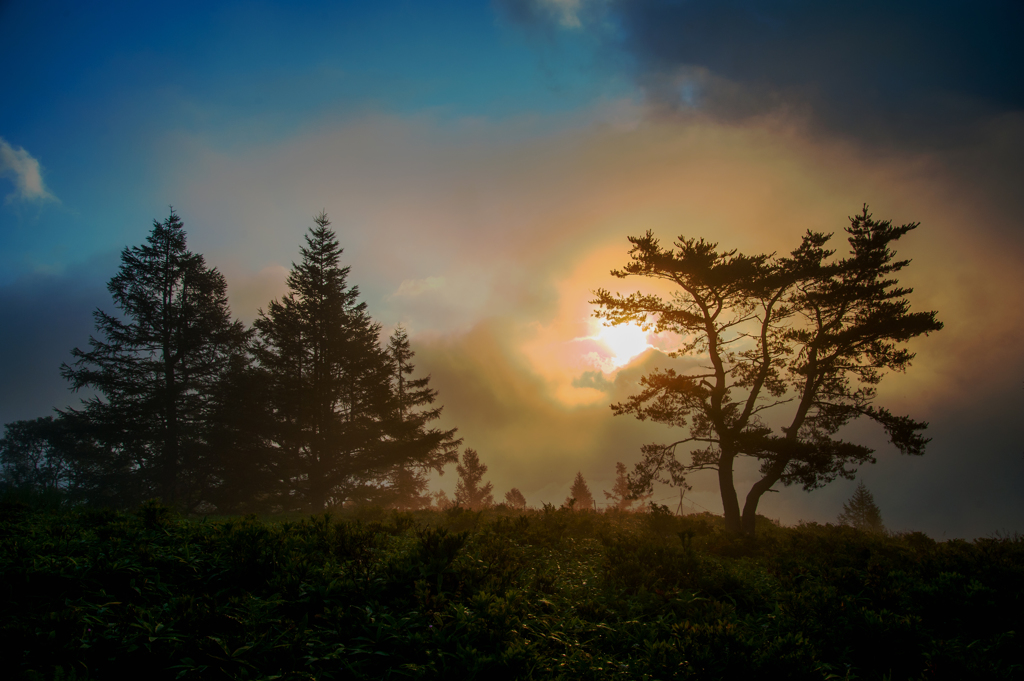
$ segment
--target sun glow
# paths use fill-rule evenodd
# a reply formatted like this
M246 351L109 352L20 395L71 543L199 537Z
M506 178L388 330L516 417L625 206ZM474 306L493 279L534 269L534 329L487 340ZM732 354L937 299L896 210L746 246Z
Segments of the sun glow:
M620 325L603 327L593 338L604 344L612 354L611 361L615 368L619 368L628 364L631 360L651 347L647 340L647 334L634 322Z

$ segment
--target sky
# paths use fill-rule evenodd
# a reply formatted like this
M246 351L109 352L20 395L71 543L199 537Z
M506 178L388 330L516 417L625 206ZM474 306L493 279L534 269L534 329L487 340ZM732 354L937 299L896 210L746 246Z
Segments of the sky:
M870 423L850 426L843 436L877 447L878 462L858 471L893 531L921 530L939 538L992 536L1024 531L1024 126L1024 7L1021 3L599 0L150 3L85 3L6 0L0 9L0 423L37 417L77 402L58 372L74 347L88 344L94 308L114 311L106 287L124 247L139 244L172 205L185 222L190 247L226 275L233 314L247 323L286 289L284 280L314 215L325 209L344 248L343 263L385 333L402 324L410 331L418 370L439 392L444 422L480 453L498 497L517 486L531 505L563 502L578 470L600 501L612 486L616 462L636 463L643 443L679 439L674 429L613 415L608 405L633 393L643 373L674 364L666 355L681 339L651 335L616 353L588 303L598 287L630 293L646 284L608 275L628 262L628 236L651 230L660 238L703 237L746 253L789 253L808 229L838 233L866 203L876 218L921 223L897 247L912 263L901 275L914 310L937 310L945 329L912 342L913 365L879 385L879 404L930 423L924 457L902 457ZM834 521L858 482L841 480L811 493L785 486L763 499L758 512L787 524ZM688 511L722 511L714 473L694 474L683 504ZM654 497L675 509L679 492L661 487ZM756 471L740 465L737 486L748 488ZM432 484L451 493L456 474L451 470Z

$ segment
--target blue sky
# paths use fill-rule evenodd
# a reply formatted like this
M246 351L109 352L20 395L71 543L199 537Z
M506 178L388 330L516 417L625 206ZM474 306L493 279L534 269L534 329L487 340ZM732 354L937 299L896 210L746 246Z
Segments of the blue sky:
M128 218L160 198L152 195L161 166L177 159L159 143L172 133L200 134L220 147L231 148L281 139L321 120L377 112L401 115L425 112L440 121L546 115L570 111L625 87L587 65L595 58L586 39L564 40L549 49L535 50L528 37L506 25L486 3L309 3L298 6L264 3L111 3L96 7L59 3L9 3L1 9L4 24L12 28L0 48L0 72L8 105L0 108L0 129L8 143L27 150L42 164L46 186L58 200L29 206L7 201L0 210L5 227L0 242L4 282L37 269L60 268L86 255L120 247L132 233Z
M626 236L653 229L667 240L683 232L751 252L791 250L805 229L836 231L867 201L877 217L923 224L905 243L915 309L936 309L947 328L911 347L919 354L909 373L885 381L886 406L932 422L933 444L924 459L901 459L869 428L855 434L879 445L880 462L861 471L892 527L967 536L1024 529L1024 432L1023 271L1024 157L1024 10L1019 3L593 0L497 0L493 2L137 3L4 2L0 6L0 368L0 422L42 415L76 401L57 372L72 348L87 343L95 307L111 308L104 284L117 271L119 250L139 243L172 203L185 222L190 246L227 275L233 312L247 322L284 289L284 278L313 215L327 209L372 314L388 328L408 325L421 367L440 390L446 418L481 455L499 492L517 485L532 503L561 501L578 470L598 489L610 489L616 461L636 461L641 443L672 435L611 415L608 406L664 357L654 352L587 387L590 290L623 286L607 274L626 259ZM789 488L765 501L764 513L788 521L833 519L856 483L841 482L810 495ZM713 508L718 503L711 479L695 481L694 501ZM437 483L451 490L454 474Z

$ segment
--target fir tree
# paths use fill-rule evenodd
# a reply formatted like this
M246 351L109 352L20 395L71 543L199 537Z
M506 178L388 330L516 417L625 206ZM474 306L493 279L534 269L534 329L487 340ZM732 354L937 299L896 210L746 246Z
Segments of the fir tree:
M433 470L442 475L444 466L458 461L458 448L463 440L455 438L456 429L444 430L428 427L429 423L440 418L442 407L433 405L437 398L437 392L429 387L430 377L412 378L415 368L411 361L415 354L411 348L407 333L400 325L391 336L386 349L391 363L394 408L393 421L390 425L387 442L397 463L388 476L391 484L381 491L385 497L393 497L392 504L411 504L418 508L423 491L426 487L426 471ZM401 482L401 488L394 486Z
M874 501L873 496L864 484L860 481L853 495L848 502L844 503L843 510L838 517L838 522L843 525L848 525L867 532L881 533L885 531L880 511Z
M570 489L570 493L565 502L565 506L569 506L577 510L590 510L594 509L595 501L589 488L581 472L578 472Z
M78 460L82 487L94 500L117 505L133 504L152 497L184 510L195 509L212 485L208 440L216 425L211 417L211 399L233 357L244 353L248 335L241 322L231 320L224 277L215 269L207 267L202 256L188 251L183 223L173 210L163 223L155 222L146 244L123 250L119 272L107 284L119 315L95 310L97 336L89 339L90 350L73 349L74 363L60 368L74 391L89 388L97 394L84 400L82 409L62 412L84 437L86 433L95 445Z
M331 504L376 499L392 468L407 455L400 448L384 446L398 406L392 390L392 362L380 342L380 325L372 321L356 287L347 285L349 268L338 265L342 251L325 213L320 213L305 239L301 263L293 266L286 283L290 290L280 301L272 301L255 322L259 337L255 353L270 379L275 427L274 438L292 506L320 510Z
M472 510L477 510L489 508L494 505L492 492L493 486L491 482L481 485L482 479L488 468L485 464L481 463L477 451L467 447L462 458L462 463L456 465L459 478L457 482L454 499L456 504Z
M526 500L524 496L518 488L513 488L505 493L505 503L511 508L517 510L526 510Z

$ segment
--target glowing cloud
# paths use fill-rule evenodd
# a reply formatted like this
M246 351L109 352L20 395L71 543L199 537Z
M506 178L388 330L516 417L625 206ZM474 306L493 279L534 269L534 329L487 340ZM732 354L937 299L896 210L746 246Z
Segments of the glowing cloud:
M41 175L39 161L33 157L22 147L13 147L4 139L0 137L0 175L12 178L17 190L6 197L7 202L17 198L29 200L58 200L45 188Z

